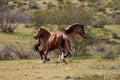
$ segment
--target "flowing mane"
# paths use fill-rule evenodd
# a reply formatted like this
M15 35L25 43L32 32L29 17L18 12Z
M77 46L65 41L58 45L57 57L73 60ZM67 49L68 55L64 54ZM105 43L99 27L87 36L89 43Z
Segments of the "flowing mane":
M80 27L83 29L84 29L84 26L78 23L74 24L73 24L65 29L65 33L68 34L73 32L75 28L79 26Z
M41 29L45 31L46 33L50 34L50 31L46 29L41 27Z

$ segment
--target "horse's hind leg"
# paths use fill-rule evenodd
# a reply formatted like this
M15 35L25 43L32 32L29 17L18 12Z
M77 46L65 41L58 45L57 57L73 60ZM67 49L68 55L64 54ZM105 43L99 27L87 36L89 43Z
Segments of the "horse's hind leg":
M59 53L58 58L56 63L59 63L61 59L61 55Z
M44 56L44 54L45 50L43 49L39 51L39 54L41 58L41 61L38 63L45 63Z
M61 55L62 63L63 61L66 65L68 63L66 62L64 57L64 53L63 51Z
M65 58L71 54L69 53L71 52L67 51L68 52L65 56L64 54L64 58Z

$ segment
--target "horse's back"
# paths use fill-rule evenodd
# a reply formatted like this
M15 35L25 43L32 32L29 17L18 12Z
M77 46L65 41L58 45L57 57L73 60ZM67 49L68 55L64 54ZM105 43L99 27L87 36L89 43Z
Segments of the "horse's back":
M57 49L58 48L63 47L64 42L65 44L65 39L66 37L63 33L59 31L60 32L56 32L52 33L48 41L47 48L48 46L49 50Z

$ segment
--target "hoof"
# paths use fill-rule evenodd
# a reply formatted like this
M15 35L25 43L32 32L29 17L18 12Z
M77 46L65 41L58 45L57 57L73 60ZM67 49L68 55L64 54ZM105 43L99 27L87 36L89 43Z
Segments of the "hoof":
M67 63L64 59L63 61L67 66Z
M58 61L56 61L56 63L61 63Z
M50 58L47 58L46 61L50 61Z

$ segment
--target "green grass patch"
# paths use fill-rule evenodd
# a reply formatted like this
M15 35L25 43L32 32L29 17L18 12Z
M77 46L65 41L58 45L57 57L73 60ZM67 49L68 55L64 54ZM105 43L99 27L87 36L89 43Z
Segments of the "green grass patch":
M33 28L26 28L21 26L19 27L12 33L6 33L0 32L0 46L2 46L7 43L9 42L15 44L16 45L25 43L29 43L30 41L34 41L34 37L33 39L34 35L34 32L33 34L34 30Z

